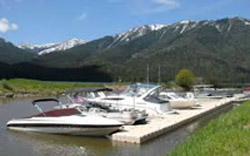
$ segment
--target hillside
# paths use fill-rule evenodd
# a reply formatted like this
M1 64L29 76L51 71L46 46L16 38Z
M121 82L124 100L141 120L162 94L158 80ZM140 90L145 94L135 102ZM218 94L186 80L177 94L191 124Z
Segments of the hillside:
M0 62L5 63L11 64L16 63L23 62L27 62L31 61L32 58L35 57L36 54L20 49L11 43L1 38L0 39Z
M67 68L76 68L88 65L98 65L102 67L102 70L109 74L116 80L120 79L126 81L145 81L146 67L149 63L151 80L157 81L158 66L161 65L161 79L165 81L173 79L178 70L182 68L186 68L190 69L198 76L206 78L211 77L217 77L224 82L243 82L250 81L250 48L250 21L243 18L235 17L237 18L228 18L212 21L183 21L175 23L171 25L163 25L157 29L152 28L152 26L144 26L132 29L114 36L108 36L62 52L40 56L33 60L34 62L48 67Z

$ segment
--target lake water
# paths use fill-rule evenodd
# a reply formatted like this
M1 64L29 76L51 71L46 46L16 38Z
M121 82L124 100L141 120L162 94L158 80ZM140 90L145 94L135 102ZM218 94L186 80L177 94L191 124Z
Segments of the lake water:
M129 144L114 142L107 138L99 138L75 136L52 135L33 133L18 132L7 130L5 125L10 119L33 115L38 113L36 109L32 106L31 101L34 99L14 99L0 100L0 156L17 156L21 155L28 156L40 156L44 155L63 156L75 156L79 155L84 156L84 155L97 156L144 156L160 156L165 155L172 150L179 144L190 136L194 132L198 130L206 124L213 118L224 112L226 112L232 109L234 105L229 105L220 110L217 111L198 120L184 126L170 133L161 136L140 145L133 144Z

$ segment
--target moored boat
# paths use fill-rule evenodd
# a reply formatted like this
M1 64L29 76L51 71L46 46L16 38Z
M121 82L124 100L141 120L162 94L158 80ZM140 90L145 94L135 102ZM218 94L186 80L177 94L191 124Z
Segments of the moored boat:
M94 87L92 88L79 88L69 91L67 96L70 101L70 102L66 104L59 107L57 108L77 108L82 114L89 115L87 114L92 115L101 116L109 119L113 119L121 122L127 125L132 125L138 123L145 123L146 121L147 115L144 111L140 111L133 109L131 109L121 110L102 105L94 101L108 96L105 93L109 92L110 94L112 90L108 88Z
M75 108L56 109L47 112L43 112L40 107L35 103L40 102L50 102L48 101L60 102L56 99L40 99L32 102L35 107L40 111L40 114L34 115L34 116L16 119L11 120L6 124L8 129L21 131L25 131L45 133L56 134L73 135L96 136L104 136L109 134L119 129L123 125L124 124L118 121L98 116L86 115L81 114L81 112Z
M192 94L189 93L189 98L185 98L177 95L176 93L172 92L161 92L160 95L161 98L165 100L168 100L170 103L172 107L173 108L177 109L181 109L194 108L198 106L198 101L193 98Z
M125 91L118 95L111 95L101 98L96 98L87 100L92 103L96 103L104 107L107 107L120 110L133 109L146 111L149 114L168 114L175 113L175 112L172 108L169 102L165 100L163 100L159 98L159 94L162 90L161 86L152 84L145 84L137 83L129 86Z

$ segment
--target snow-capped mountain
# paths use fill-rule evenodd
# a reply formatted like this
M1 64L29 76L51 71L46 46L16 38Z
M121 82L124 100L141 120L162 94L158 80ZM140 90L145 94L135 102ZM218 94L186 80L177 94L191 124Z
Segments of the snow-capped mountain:
M163 28L163 27L167 27L169 25L159 24L153 24L151 25L145 25L138 27L133 28L119 34L117 34L114 36L113 37L115 38L114 42L113 42L107 47L109 48L118 43L123 42L128 42L140 37L150 32L155 31L156 31Z
M243 24L250 27L250 20L238 17L232 18L226 18L218 20L205 20L201 21L187 20L176 22L172 24L152 24L135 27L121 33L119 33L113 36L107 36L113 39L106 41L103 47L105 50L118 45L131 42L135 40L139 40L141 37L145 38L145 35L151 33L158 33L154 36L159 36L159 40L163 39L171 34L178 35L184 35L190 31L199 31L197 30L208 28L212 30L214 29L221 33L226 32L230 32L235 25L239 24ZM40 45L23 44L17 46L20 48L35 52L41 55L57 51L63 51L82 44L87 43L81 39L73 38L69 40L59 43L51 43ZM92 41L88 43L93 43ZM150 34L148 37L150 38Z
M72 39L59 43L49 43L40 45L24 44L17 45L17 47L23 49L35 52L39 54L40 55L46 54L57 51L64 51L66 50L86 43L86 41L76 38L72 38Z
M218 32L222 32L225 31L229 32L234 24L238 24L241 23L245 25L249 25L250 27L250 23L249 20L240 17L236 17L232 18L226 18L218 20L208 20L200 21L186 20L174 23L174 24L168 26L174 28L175 30L173 31L178 32L181 34L192 29L197 28L195 27L204 28L205 26L214 27Z

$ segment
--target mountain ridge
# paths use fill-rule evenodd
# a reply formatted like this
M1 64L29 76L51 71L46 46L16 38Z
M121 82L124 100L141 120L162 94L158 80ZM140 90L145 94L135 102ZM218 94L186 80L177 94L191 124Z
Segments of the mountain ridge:
M183 68L187 68L193 71L198 77L202 77L207 80L211 77L219 78L223 82L250 82L250 73L249 69L250 65L250 44L250 22L247 18L234 17L232 18L226 18L215 20L206 20L198 21L186 20L167 25L153 25L156 27L151 27L148 25L133 28L113 36L106 36L66 50L44 55L36 55L30 62L35 65L43 66L47 68L81 68L85 66L98 66L98 69L110 75L114 81L145 81L146 70L144 66L150 65L151 81L157 81L157 71L160 64L162 71L162 80L167 81L172 80L177 72Z
M48 43L40 45L25 44L21 44L17 45L18 48L38 53L40 55L42 55L57 51L64 51L71 48L87 43L87 42L81 39L76 38L72 38L70 39L62 42L56 43Z

